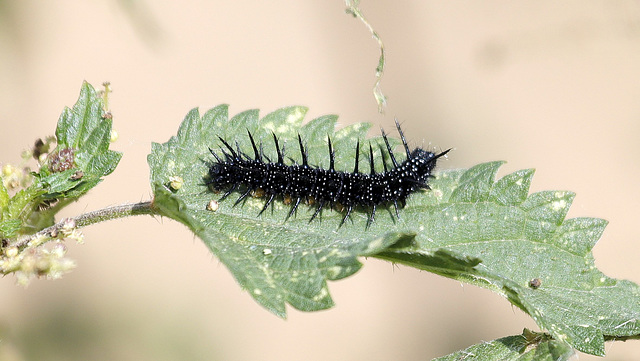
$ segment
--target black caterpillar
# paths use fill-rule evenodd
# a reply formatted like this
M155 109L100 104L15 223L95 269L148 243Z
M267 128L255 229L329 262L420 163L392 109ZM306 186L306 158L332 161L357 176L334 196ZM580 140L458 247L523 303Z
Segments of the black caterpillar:
M386 134L382 130L382 136L394 168L389 171L383 159L384 171L376 174L374 167L373 149L370 143L370 174L359 172L360 142L356 144L355 165L353 173L334 170L335 154L329 137L328 142L330 161L329 169L325 169L308 164L305 147L298 133L298 141L303 164L286 165L284 161L284 149L280 147L277 137L273 134L278 160L273 162L259 151L252 134L248 131L254 154L253 158L239 150L239 145L235 151L224 138L218 137L224 146L222 150L224 157L219 157L213 150L209 149L216 161L209 168L209 179L206 184L216 190L226 190L220 201L241 187L244 191L233 205L238 204L254 191L261 191L268 200L258 215L262 214L277 196L282 197L293 204L286 219L292 216L303 199L318 205L309 222L315 218L326 205L340 205L347 210L339 226L346 221L355 207L363 207L371 210L367 223L367 228L374 220L376 208L381 205L393 204L398 219L398 205L404 206L409 195L420 189L430 189L427 182L436 164L437 159L448 153L450 149L437 154L418 148L410 151L403 133L397 120L396 125L408 158L403 163L398 163L394 156Z

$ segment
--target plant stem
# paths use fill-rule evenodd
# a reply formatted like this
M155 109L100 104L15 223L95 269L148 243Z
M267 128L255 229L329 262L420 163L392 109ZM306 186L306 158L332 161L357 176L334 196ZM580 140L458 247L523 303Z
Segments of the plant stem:
M113 219L139 215L151 215L158 214L151 201L137 203L120 205L105 208L82 214L76 217L62 219L61 221L36 233L18 238L16 242L10 245L19 249L26 247L30 241L39 237L46 237L55 238L54 234L56 234L64 227L71 227L75 229Z
M75 221L78 228L105 221L125 217L139 215L147 215L156 214L156 212L152 205L151 201L137 203L120 205L106 208L79 215L78 217L72 218Z
M346 12L358 19L365 25L372 35L374 39L378 42L380 53L378 64L376 68L376 80L373 89L374 96L378 105L378 109L379 113L384 113L384 109L386 105L386 98L381 89L380 84L384 73L385 65L385 51L384 44L378 33L374 29L372 25L366 20L359 7L359 0L344 0L347 7Z
M604 335L605 342L606 341L621 341L625 342L628 340L636 340L640 339L640 335L620 336L616 336Z

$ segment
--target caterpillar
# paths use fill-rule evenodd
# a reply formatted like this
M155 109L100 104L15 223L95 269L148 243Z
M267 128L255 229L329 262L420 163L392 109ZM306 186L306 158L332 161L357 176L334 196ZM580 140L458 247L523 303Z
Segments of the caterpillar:
M366 225L367 229L374 222L376 210L379 206L394 204L396 219L400 218L398 209L404 207L409 196L420 189L430 189L428 182L438 159L448 153L451 149L446 150L437 154L420 148L410 150L400 126L396 120L396 127L406 153L406 159L400 163L396 160L386 133L382 130L382 136L393 168L389 170L383 158L384 171L376 173L372 147L369 143L369 173L364 173L359 170L360 140L356 145L354 170L350 172L335 170L335 154L330 137L328 137L329 169L308 164L308 154L301 137L298 133L298 142L302 163L285 164L284 148L280 147L278 137L272 132L278 159L273 163L258 147L251 132L247 131L254 155L252 157L242 152L237 145L236 150L222 137L218 137L223 147L221 157L209 149L215 160L209 168L207 186L217 191L225 191L220 200L224 199L236 190L244 190L233 206L240 203L249 195L257 191L267 199L258 216L262 214L278 196L292 204L286 219L290 218L303 200L317 205L315 211L308 222L312 222L326 205L333 207L339 204L345 213L340 226L349 218L354 208L361 207L370 210Z

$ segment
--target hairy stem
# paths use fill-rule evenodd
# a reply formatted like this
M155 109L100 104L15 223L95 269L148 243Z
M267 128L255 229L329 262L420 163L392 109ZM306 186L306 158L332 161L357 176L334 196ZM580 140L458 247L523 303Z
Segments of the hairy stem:
M26 247L31 240L41 237L50 237L55 234L64 227L79 228L113 219L121 218L138 215L151 215L158 214L151 201L136 203L126 204L105 208L82 214L76 217L62 219L61 221L36 233L18 238L16 242L10 245L20 249Z
M156 214L156 212L152 205L152 201L143 202L130 204L126 204L105 208L80 215L77 217L73 218L76 222L78 228L105 221L125 217L139 215L147 215Z

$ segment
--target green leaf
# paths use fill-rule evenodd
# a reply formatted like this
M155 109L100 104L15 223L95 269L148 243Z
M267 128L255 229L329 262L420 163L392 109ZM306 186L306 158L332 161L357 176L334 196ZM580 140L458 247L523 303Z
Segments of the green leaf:
M9 220L22 219L24 220L29 217L34 207L40 202L40 198L46 191L34 185L29 187L21 190L12 197L3 211L3 220Z
M521 170L496 180L496 174L502 162L481 164L466 170L436 171L431 190L412 194L397 220L392 207L379 207L374 224L367 228L368 209L355 209L348 221L340 227L344 212L325 208L318 219L308 222L316 206L301 205L294 216L287 218L290 206L281 198L258 217L266 199L249 197L235 207L238 192L220 201L221 194L212 192L207 186L208 169L214 159L209 150L221 155L220 136L247 154L253 154L247 131L251 132L267 157L277 158L272 133L277 135L288 163L302 161L296 137L300 134L307 149L310 164L327 168L329 161L327 137L331 138L335 154L335 169L349 171L353 169L356 140L365 146L371 141L377 173L384 170L382 158L391 166L381 138L364 139L370 124L356 124L334 131L335 117L326 115L301 126L306 108L296 107L283 108L260 119L256 110L244 112L229 120L226 105L212 109L201 117L195 108L187 115L176 136L163 144L154 144L149 159L155 206L165 215L184 223L197 234L256 300L276 314L284 316L286 303L305 311L323 309L333 305L325 282L352 275L361 265L356 258L363 256L373 256L422 269L493 290L529 314L556 339L587 353L603 355L605 338L640 335L640 291L636 284L608 278L595 268L591 249L603 232L607 221L590 218L564 219L575 194L564 191L548 191L528 194L534 170ZM394 156L401 162L406 156L400 146Z
M88 82L83 82L78 100L72 109L65 108L59 118L56 133L57 142L60 147L78 149L82 147L86 147L87 140L103 122L102 116L104 112L102 99L97 94L94 88Z
M20 229L23 223L19 220L15 219L13 220L4 220L0 222L0 238L9 238L15 236Z
M596 269L591 250L603 232L607 222L601 219L589 218L564 219L575 195L571 192L548 191L527 195L533 171L521 170L496 181L494 176L502 162L479 164L466 171L442 171L432 183L434 195L441 192L443 197L431 200L427 197L413 198L414 204L404 213L415 213L413 218L419 229L412 244L387 249L375 256L394 262L401 263L494 290L532 316L539 326L548 331L557 339L568 343L579 350L590 354L604 355L604 338L640 335L640 288L634 283L609 278ZM443 253L454 259L475 259L479 263L472 267L452 267L442 262Z
M10 238L15 236L20 233L21 228L25 232L32 232L34 231L28 221L37 205L41 202L42 198L46 191L36 185L31 185L29 188L19 190L12 198L2 200L3 205L0 209L0 236L3 238Z
M573 349L565 343L554 340L547 334L536 333L525 329L522 335L512 336L502 338L488 342L484 342L446 356L434 359L433 361L493 361L497 360L506 361L532 361L537 360L562 361L571 359L574 354Z
M0 177L0 219L2 219L2 213L9 203L10 197L2 179Z
M56 130L57 148L51 151L43 165L35 176L35 180L31 186L21 190L10 199L4 185L0 189L0 232L3 237L9 238L21 234L33 233L53 223L55 213L65 205L81 196L99 183L103 177L113 172L121 157L121 153L109 150L112 122L110 117L103 117L103 101L91 85L85 82L82 86L79 98L72 109L65 108L60 116ZM52 203L59 202L53 207L38 208L45 201Z
M43 197L50 199L78 198L97 185L103 177L113 172L121 158L122 154L109 149L112 126L112 120L104 115L103 100L89 83L84 82L77 103L70 109L66 107L59 118L56 134L58 144L56 149L51 152L47 161L38 174L40 186L48 191ZM67 157L60 161L62 153ZM64 166L56 166L61 162Z
M331 133L336 151L350 153L351 138L364 136L368 126L355 126L332 135L336 117L330 116L322 117L300 128L306 109L301 107L284 108L266 116L259 122L257 110L244 112L228 120L227 107L223 105L210 110L201 118L197 110L189 111L176 136L163 144L153 144L148 160L151 168L151 181L154 192L154 207L164 215L182 222L195 232L211 250L231 271L243 288L247 289L258 302L279 316L284 317L286 302L301 310L310 311L330 308L333 304L325 281L341 279L354 273L362 266L357 257L371 255L410 235L388 232L372 232L366 237L361 237L364 223L342 228L351 230L343 234L337 231L340 213L326 212L321 222L308 223L313 208L302 207L295 218L284 221L288 210L281 203L262 217L255 217L263 200L249 199L244 206L232 207L234 200L230 199L220 202L220 208L215 212L207 210L207 205L221 197L209 190L205 183L212 157L208 148L217 149L220 145L217 135L235 142L248 151L250 146L247 130L263 143L265 152L275 153L275 146L267 141L273 132L290 144L299 130L309 146L310 162L327 164L327 159L321 160L326 151L326 136ZM170 187L170 177L182 177L184 184L178 191ZM297 157L292 151L288 156Z

